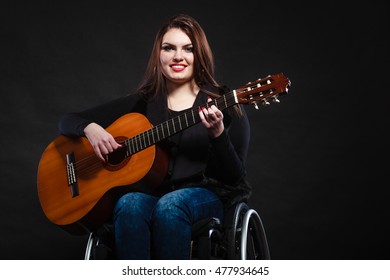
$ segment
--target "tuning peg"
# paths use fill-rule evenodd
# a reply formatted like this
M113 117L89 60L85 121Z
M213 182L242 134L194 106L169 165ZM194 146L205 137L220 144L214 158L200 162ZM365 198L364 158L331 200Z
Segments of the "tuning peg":
M265 106L270 105L270 104L267 99L263 99L262 101L262 105Z
M273 96L272 99L273 102L276 103L280 103L280 100L276 97L278 96Z
M258 105L256 101L254 101L250 102L251 106L252 104L257 111L259 109Z

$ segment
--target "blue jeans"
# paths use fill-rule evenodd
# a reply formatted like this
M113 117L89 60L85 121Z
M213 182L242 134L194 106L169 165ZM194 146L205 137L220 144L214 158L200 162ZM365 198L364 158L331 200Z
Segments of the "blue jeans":
M119 199L114 209L115 242L116 254L118 259L135 259L139 260L146 259L189 259L192 227L193 223L205 218L213 216L223 219L223 205L218 196L213 192L204 188L183 188L166 194L160 198L155 196L136 192L127 193Z

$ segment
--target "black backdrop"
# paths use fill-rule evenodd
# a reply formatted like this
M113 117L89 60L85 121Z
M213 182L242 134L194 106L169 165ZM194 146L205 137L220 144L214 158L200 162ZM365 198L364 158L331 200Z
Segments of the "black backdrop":
M134 89L144 70L155 33L162 22L173 14L184 12L196 17L205 29L215 54L218 79L233 88L269 74L284 73L293 82L289 94L280 98L282 103L260 108L246 107L251 123L251 144L248 165L248 178L255 188L251 204L261 215L267 232L272 259L385 259L389 258L387 196L386 131L388 127L388 44L384 42L389 33L388 11L383 3L354 3L345 8L332 1L311 2L290 1L286 4L278 1L170 1L117 2L101 5L94 2L62 5L55 1L12 4L2 1L0 13L1 141L0 211L1 215L0 240L0 259L83 259L87 236L72 236L49 222L41 211L36 186L36 174L41 152L56 135L58 118L65 112L80 110L126 94Z

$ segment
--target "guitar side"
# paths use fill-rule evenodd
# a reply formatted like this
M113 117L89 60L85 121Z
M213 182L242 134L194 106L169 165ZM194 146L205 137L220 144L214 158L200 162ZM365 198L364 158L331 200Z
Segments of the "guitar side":
M106 164L97 158L88 140L83 137L73 138L59 135L49 144L43 153L38 166L37 182L39 199L44 213L51 222L62 227L72 234L82 234L94 229L98 225L111 217L111 211L118 196L122 194L136 189L135 183L145 179L156 185L161 182L166 173L167 165L167 158L153 145L132 155L125 160L117 164ZM110 133L117 139L126 139L153 127L144 115L135 113L130 113L121 117L106 129ZM74 156L76 181L72 187L69 183L69 174L67 157Z

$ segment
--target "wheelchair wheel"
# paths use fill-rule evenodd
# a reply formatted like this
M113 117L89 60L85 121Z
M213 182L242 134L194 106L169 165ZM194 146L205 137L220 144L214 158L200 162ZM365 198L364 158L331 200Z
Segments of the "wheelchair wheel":
M242 202L237 205L233 214L232 224L231 228L227 229L227 240L228 244L227 257L229 259L240 259L244 260L249 259L255 260L262 259L270 259L269 249L263 225L258 213L254 209L250 209L246 203Z
M232 218L226 217L224 217L228 219L233 221L230 228L226 229L227 237L227 259L240 259L241 255L240 254L240 250L241 230L242 220L246 211L248 211L249 207L248 208L247 204L242 202L237 205L234 210Z
M92 252L93 248L95 245L97 241L96 238L96 236L93 231L89 235L87 243L85 252L85 256L84 259L87 260L91 260L92 258Z
M263 225L259 215L254 209L249 209L245 214L242 220L241 241L241 259L244 260L249 259L254 260L261 259L266 260L270 259L270 255L269 248Z
M90 233L88 238L84 260L106 260L113 259L115 252L114 247L113 226L110 224L105 224L96 231Z

